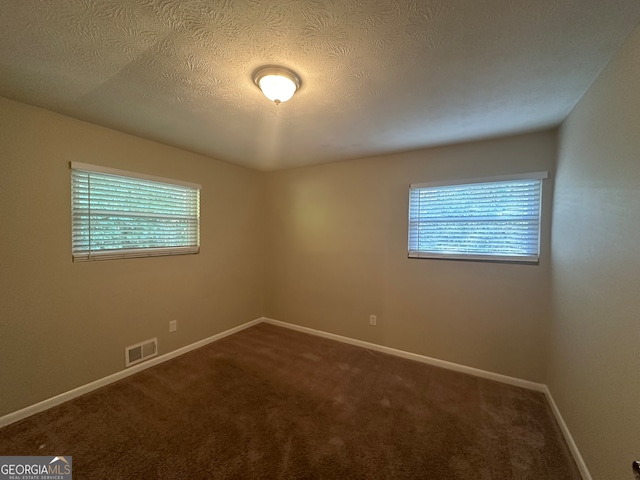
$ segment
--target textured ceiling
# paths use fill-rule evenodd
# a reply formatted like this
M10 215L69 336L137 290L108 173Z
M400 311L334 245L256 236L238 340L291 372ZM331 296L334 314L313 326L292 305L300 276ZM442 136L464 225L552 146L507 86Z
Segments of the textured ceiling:
M0 95L234 163L265 170L339 160L532 130L559 124L640 20L639 0L237 0L0 0ZM281 64L299 73L304 85L291 101L277 106L269 102L252 82L251 73L263 64Z

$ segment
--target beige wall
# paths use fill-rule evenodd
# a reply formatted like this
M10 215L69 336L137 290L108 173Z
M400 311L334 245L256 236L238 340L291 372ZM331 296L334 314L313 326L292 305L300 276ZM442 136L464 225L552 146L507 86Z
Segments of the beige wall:
M268 174L251 171L4 99L0 99L0 210L3 227L0 231L0 383L11 386L0 397L0 416L123 369L123 347L158 335L161 355L267 313L274 318L530 380L543 378L542 346L547 326L548 224L543 228L543 254L540 266L406 259L407 184L414 182L553 169L556 144L555 132L549 132ZM202 183L202 251L199 255L82 263L71 263L69 161L79 161ZM551 179L545 187L545 218L550 219ZM179 332L169 335L167 323L173 318L179 320ZM368 327L368 314L378 314L378 327ZM265 204L265 179L270 200Z
M158 335L160 355L261 316L263 299L262 260L262 176L255 172L0 98L0 416L115 372L124 368L124 347ZM202 183L201 251L199 255L72 263L70 248L70 161L78 161ZM178 319L178 333L168 334L168 321Z
M549 229L553 174L557 147L555 131L373 158L267 173L267 221L270 226L265 312L268 317L461 364L534 381L543 381L545 346L548 324ZM413 183L478 177L547 170L552 178L545 183L542 258L539 266L480 262L407 259L407 220L408 184ZM378 326L369 326L369 314L378 315Z
M631 477L631 461L640 458L640 245L640 29L637 29L566 120L561 131L553 220L552 269L552 295L553 315L548 382L552 393L595 480L619 480Z

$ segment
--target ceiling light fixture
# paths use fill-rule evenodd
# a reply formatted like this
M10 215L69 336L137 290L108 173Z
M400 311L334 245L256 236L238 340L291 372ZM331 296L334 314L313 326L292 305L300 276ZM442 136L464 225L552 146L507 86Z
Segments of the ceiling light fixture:
M253 74L253 81L262 91L267 98L277 104L290 100L294 94L301 86L302 82L296 73L284 67L272 66L265 66L257 69Z

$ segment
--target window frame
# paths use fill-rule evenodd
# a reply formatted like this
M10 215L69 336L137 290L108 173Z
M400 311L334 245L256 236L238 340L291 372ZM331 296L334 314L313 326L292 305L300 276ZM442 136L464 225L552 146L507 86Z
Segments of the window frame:
M196 254L200 252L200 213L201 185L195 183L107 167L78 162L70 162L71 202L71 226L72 262L80 262L119 259ZM76 204L74 193L74 171L109 175L173 186L184 187L195 190L196 226L196 241L195 245L181 246L152 247L105 249L92 249L90 245L87 250L76 250L74 243L74 230L78 225L76 218L80 210ZM159 214L149 214L146 218L159 218Z
M474 261L480 261L533 264L539 264L541 249L542 215L544 180L548 178L548 172L544 171L468 179L442 181L438 182L417 183L409 185L408 212L408 259L440 259ZM412 210L411 194L413 190L418 189L452 186L468 186L485 183L496 183L523 180L536 180L540 182L539 188L538 225L536 254L530 255L486 254L457 252L453 253L447 253L412 250L412 220L411 216Z

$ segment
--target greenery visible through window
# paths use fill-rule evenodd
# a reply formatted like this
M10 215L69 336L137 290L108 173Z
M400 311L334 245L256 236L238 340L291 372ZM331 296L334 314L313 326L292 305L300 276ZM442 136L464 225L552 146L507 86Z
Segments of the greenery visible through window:
M542 179L547 177L546 172L512 177L497 177L482 180L462 182L458 184L415 184L410 186L409 211L409 257L422 258L437 258L539 262L539 248L542 186Z
M199 208L200 186L188 183L77 163L72 163L72 255L75 261L199 253Z

